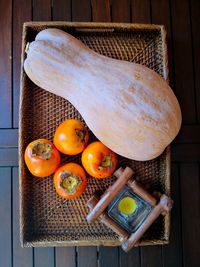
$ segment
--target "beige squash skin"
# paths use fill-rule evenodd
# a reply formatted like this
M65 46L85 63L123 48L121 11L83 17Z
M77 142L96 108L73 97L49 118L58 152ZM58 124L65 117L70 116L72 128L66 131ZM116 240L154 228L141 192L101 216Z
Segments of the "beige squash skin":
M165 148L176 137L181 125L181 113L179 104L173 92L166 82L156 73L143 65L112 59L98 54L91 50L78 40L70 35L58 29L47 29L42 31L36 36L36 40L30 44L24 64L25 71L31 80L40 87L64 98L70 101L80 112L89 127L99 140L111 149L117 153L128 158L141 161L153 159L162 153Z

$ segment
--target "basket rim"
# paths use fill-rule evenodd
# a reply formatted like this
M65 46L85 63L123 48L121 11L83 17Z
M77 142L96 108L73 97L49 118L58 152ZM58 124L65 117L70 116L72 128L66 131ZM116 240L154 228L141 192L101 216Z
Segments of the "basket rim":
M82 28L83 27L89 28L93 27L98 28L103 28L108 29L113 27L117 29L118 28L136 29L147 30L160 30L165 28L164 25L160 24L154 24L134 23L124 23L116 22L118 23L112 22L80 22L62 21L26 21L28 22L24 22L23 25L24 28L28 27L39 26L53 26L58 25L56 26L80 27Z
M22 243L21 244L22 247L54 247L73 246L109 246L113 247L116 246L121 246L122 244L123 243L118 240L81 240L75 241L77 240L74 240L70 241L29 241L25 241ZM140 246L159 245L164 245L169 244L169 240L155 240L157 239L153 240L142 241L137 245Z

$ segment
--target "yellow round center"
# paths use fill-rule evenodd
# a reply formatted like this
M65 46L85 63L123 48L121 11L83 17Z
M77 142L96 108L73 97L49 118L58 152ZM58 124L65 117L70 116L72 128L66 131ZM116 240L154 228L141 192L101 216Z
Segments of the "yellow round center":
M135 211L137 206L136 202L133 198L129 197L123 197L125 198L121 199L118 205L118 208L120 212L126 215L130 215Z

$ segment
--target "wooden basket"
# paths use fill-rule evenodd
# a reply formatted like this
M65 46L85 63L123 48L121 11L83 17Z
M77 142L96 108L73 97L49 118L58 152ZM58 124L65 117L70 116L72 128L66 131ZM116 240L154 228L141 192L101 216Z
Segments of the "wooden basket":
M55 27L70 33L97 52L106 56L135 62L143 64L159 73L164 79L168 79L167 53L166 42L166 33L164 27L157 25L97 23L46 22L29 22L24 24L22 46L22 59L21 82L20 105L19 143L20 215L20 234L22 246L56 246L89 245L105 245L112 246L121 245L117 235L98 221L88 225L86 218L89 210L86 204L87 200L98 190L103 192L107 187L113 183L114 177L100 181L89 177L88 185L86 191L80 198L72 200L65 200L61 198L56 194L51 176L41 180L36 178L31 175L26 166L24 160L24 151L29 142L38 138L45 138L52 140L56 127L63 121L70 118L82 119L77 110L66 100L50 93L40 88L31 82L23 70L26 43L34 40L36 35L40 30L51 27ZM149 185L149 191L156 190L166 194L170 196L170 153L168 147L161 156L154 160L143 162L129 160L119 156L119 166L129 166L133 168L142 183ZM169 215L165 217L160 217L150 228L141 241L141 245L162 244L168 243L170 226ZM80 155L71 157L62 156L62 163L71 162L71 161L80 163ZM91 140L95 140L95 137L90 132Z

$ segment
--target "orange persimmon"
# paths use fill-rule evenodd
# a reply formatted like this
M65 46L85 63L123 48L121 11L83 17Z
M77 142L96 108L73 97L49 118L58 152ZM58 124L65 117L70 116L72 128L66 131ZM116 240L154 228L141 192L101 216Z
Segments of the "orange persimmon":
M116 168L117 164L117 155L103 144L99 140L88 145L82 154L82 162L83 166L87 172L89 174L95 178L106 178L112 175Z
M43 178L44 177L48 176L55 172L58 167L60 163L60 155L58 151L53 144L53 143L46 139L37 139L30 143L27 147L25 151L25 156L24 154L26 164L29 170L34 176Z
M74 155L78 154L82 152L86 146L88 142L89 136L88 132L84 125L81 121L74 119L69 119L60 124L56 130L54 137L54 143L57 149L61 152L68 155Z
M87 182L86 175L82 167L79 165L75 163L67 163L59 168L54 175L54 184L57 194L66 199L70 199L75 198L79 196L85 191Z

